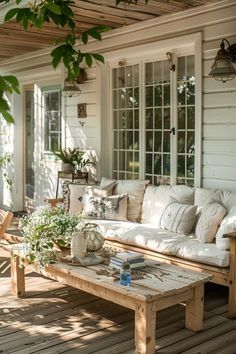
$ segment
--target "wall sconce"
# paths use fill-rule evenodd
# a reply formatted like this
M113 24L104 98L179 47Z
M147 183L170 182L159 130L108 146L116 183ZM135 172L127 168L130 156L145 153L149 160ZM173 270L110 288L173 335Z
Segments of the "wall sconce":
M63 87L62 92L65 97L74 97L80 95L81 91L79 84L80 84L84 83L87 79L87 75L85 70L84 68L80 68L80 72L76 80L72 80L72 81L67 77L64 82L64 86Z
M223 39L221 42L220 46L220 50L218 51L213 64L210 72L209 75L213 77L215 80L225 82L231 80L235 77L236 73L236 71L232 63L236 61L236 43L232 45L231 46L227 39ZM225 42L226 42L228 46L226 50L225 48Z
M64 81L64 85L62 89L62 92L63 96L71 98L72 97L74 97L80 95L81 91L81 90L77 82L73 80L74 81L72 81L67 78Z
M175 71L175 65L173 63L173 54L171 52L167 52L166 54L168 62L169 62L169 68L171 71Z

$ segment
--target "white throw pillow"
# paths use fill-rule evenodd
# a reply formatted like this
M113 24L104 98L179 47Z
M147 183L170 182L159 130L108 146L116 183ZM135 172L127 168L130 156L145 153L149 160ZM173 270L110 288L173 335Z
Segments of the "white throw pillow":
M222 221L218 230L216 234L216 247L222 250L229 250L230 244L230 242L228 238L223 238L223 235L232 232L236 232L236 204L235 206L231 208L227 215L226 215Z
M126 216L127 212L127 198L128 198L127 194L120 195L107 197L102 197L91 195L86 193L83 199L84 207L83 212L85 217L89 218L111 220L128 221Z
M149 182L148 180L118 180L117 183L114 188L114 195L128 194L127 218L129 221L138 222L140 221L140 216L144 193L146 187Z
M214 239L216 235L217 230L220 224L226 213L226 209L220 204L216 202L212 202L212 203L206 205L202 207L200 216L197 223L196 228L196 236L200 242L201 243L211 243Z
M161 228L174 232L182 234L187 235L191 232L195 221L197 206L186 204L179 203L176 199L170 197L168 202L161 217Z

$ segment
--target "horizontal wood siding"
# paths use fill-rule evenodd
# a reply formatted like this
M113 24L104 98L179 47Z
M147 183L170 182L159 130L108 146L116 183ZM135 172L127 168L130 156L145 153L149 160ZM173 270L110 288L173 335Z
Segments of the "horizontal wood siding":
M221 39L227 38L231 44L236 42L236 6L232 6L225 15L224 17L220 18L216 24L209 26L205 26L203 33L203 127L203 155L202 184L206 187L216 187L236 189L236 79L223 83L217 81L207 76L209 72L220 43Z

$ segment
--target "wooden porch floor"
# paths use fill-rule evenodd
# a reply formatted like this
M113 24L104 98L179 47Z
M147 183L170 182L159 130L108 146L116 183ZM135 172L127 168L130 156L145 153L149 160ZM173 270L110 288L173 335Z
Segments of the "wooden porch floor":
M34 273L28 273L26 280L27 298L21 299L15 299L10 293L10 280L9 255L0 248L0 353L28 354L39 353L52 354L56 353L103 354L130 354L135 353L134 346L134 313L122 307L54 281L44 278ZM179 353L184 354L201 354L205 353L236 354L236 320L227 319L226 314L227 289L209 284L206 288L205 315L203 332L195 333L184 328L184 306L180 305L161 311L157 315L158 326L156 336L156 353L161 354Z

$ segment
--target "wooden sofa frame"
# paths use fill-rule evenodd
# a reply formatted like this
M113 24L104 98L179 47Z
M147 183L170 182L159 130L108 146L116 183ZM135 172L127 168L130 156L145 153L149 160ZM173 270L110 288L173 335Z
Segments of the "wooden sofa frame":
M224 237L228 237L230 240L230 244L229 267L225 268L218 267L205 264L193 261L182 259L174 256L168 255L164 255L160 253L135 246L130 245L110 240L106 240L105 245L109 246L121 251L129 250L143 253L148 258L170 264L176 265L182 267L200 272L210 273L213 277L210 282L229 287L228 310L228 318L236 318L236 232L232 232L234 233L225 234ZM52 208L56 207L58 203L63 203L62 197L57 199L48 199L44 201L48 202Z

